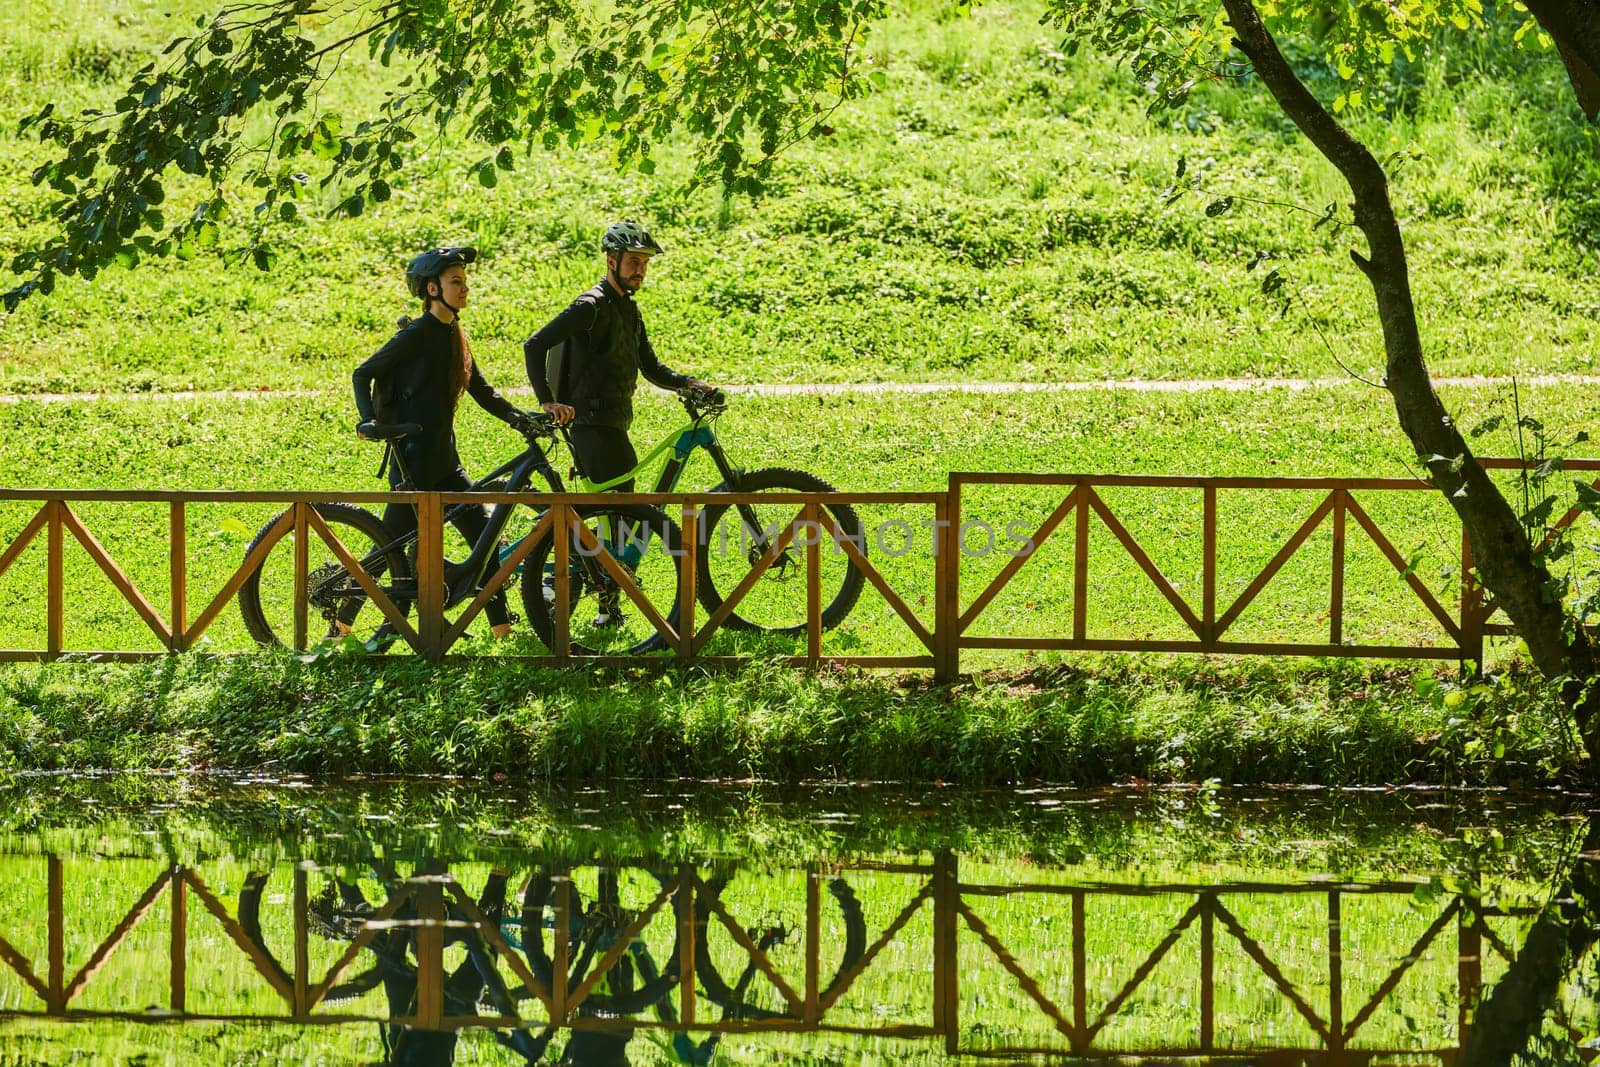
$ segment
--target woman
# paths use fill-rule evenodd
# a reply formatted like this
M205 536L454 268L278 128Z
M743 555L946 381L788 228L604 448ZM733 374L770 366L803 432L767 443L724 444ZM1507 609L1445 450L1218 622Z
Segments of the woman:
M410 260L405 275L409 291L424 302L423 315L402 322L397 333L352 374L358 413L357 436L368 437L375 423L416 423L421 429L395 443L395 462L388 465L390 489L455 492L467 490L471 484L458 455L453 426L455 411L462 394L467 392L480 407L518 429L527 417L502 397L485 379L474 361L458 316L470 295L465 268L477 258L472 247L446 247L423 252ZM483 507L453 508L452 523L470 543L475 543L487 520ZM416 529L416 510L408 504L390 504L382 517L386 527L397 539ZM484 609L496 638L508 635L511 623L502 591Z

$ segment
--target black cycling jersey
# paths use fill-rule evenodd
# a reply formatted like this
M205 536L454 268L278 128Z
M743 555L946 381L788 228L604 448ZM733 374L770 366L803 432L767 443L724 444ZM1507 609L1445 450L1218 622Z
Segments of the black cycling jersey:
M659 387L674 389L686 387L691 378L665 367L658 359L649 340L638 308L631 296L614 288L607 278L582 295L523 344L529 379L541 403L550 403L554 397L544 369L547 351L562 341L573 341L562 401L575 408L574 424L628 429L633 418L632 400L640 374Z
M434 483L447 478L460 466L453 427L455 400L450 391L451 362L459 357L453 343L455 323L446 324L428 312L404 324L380 350L355 369L353 379L356 405L362 421L420 424L422 430L396 443L407 472L419 490L438 488ZM466 390L487 412L509 423L519 412L486 381L477 365L473 362ZM398 483L398 472L391 472L391 484Z

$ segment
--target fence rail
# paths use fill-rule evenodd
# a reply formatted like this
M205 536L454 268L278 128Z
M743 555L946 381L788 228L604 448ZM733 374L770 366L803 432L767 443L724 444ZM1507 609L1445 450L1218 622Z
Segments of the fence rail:
M43 647L0 649L0 660L51 660L68 654L103 659L138 659L192 649L225 610L269 550L285 536L295 537L297 590L306 585L306 543L317 537L350 568L414 652L436 661L449 653L494 592L510 583L525 551L506 561L453 619L446 614L444 511L456 502L515 503L546 509L541 523L577 529L575 508L585 504L630 502L660 505L679 522L686 544L702 544L700 518L705 507L754 500L796 507L784 535L809 558L804 651L784 658L793 663L930 669L941 679L959 674L963 650L1180 652L1482 661L1485 637L1511 633L1471 579L1472 557L1464 532L1460 537L1460 587L1452 603L1425 583L1367 507L1375 494L1438 493L1424 482L1413 479L1225 477L957 472L939 492L528 494L379 493L0 489L0 503L38 503L38 509L0 551L0 578L41 536L45 544ZM413 505L419 517L415 620L386 598L312 506L332 502ZM825 654L817 562L822 551L846 555L913 640L911 655ZM1238 595L1225 603L1220 597L1219 507L1224 495L1310 493L1318 500ZM1251 640L1232 636L1239 618L1311 539L1325 529L1331 534L1325 632L1295 640ZM975 596L963 594L964 512L978 487L1060 491L1061 497L1002 567ZM1180 491L1200 491L1201 548L1198 600L1159 567L1107 498L1107 493ZM1346 554L1355 538L1374 546L1417 606L1437 624L1438 633L1412 643L1364 643L1351 638ZM155 649L69 649L64 635L69 601L63 562L69 539L79 545L153 634ZM931 509L931 575L920 575L915 589L893 584L867 546L838 535L826 508L835 504ZM263 503L287 506L267 536L220 584L196 597L189 571L188 514L195 506ZM1181 621L1182 635L1159 638L1092 631L1089 612L1099 590L1090 549L1102 540L1135 566ZM1048 634L1017 636L983 631L1002 594L1048 543L1070 536L1071 609ZM83 504L165 504L168 587L160 597L137 585L79 515ZM708 643L755 580L753 576L731 591L722 610L697 620L697 552L685 551L678 561L681 593L675 622L650 609L619 563L602 558L664 639L669 662L725 664L742 659L709 652ZM547 664L641 662L639 657L573 655L565 615L558 610L551 654L516 658ZM293 645L303 649L309 640L304 593L297 595ZM557 537L557 603L568 604L568 572L559 564L565 539ZM1600 473L1600 460L1569 460L1566 470ZM1487 469L1515 469L1519 460L1483 459ZM1575 508L1550 526L1552 534L1579 517ZM1376 594L1388 598L1400 587L1389 585ZM912 608L932 604L931 619Z

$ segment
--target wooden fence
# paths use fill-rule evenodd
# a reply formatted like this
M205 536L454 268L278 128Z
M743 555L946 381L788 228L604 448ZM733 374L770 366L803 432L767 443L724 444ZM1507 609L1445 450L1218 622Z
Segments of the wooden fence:
M479 1027L544 1031L657 1029L692 1034L827 1032L937 1041L949 1053L1002 1058L1067 1054L1089 1058L1270 1053L1281 1058L1332 1053L1337 1064L1428 1055L1448 1061L1463 1043L1486 980L1485 961L1513 959L1521 925L1539 909L1496 905L1477 891L1443 893L1423 904L1415 881L1174 884L1051 882L1000 885L962 879L958 856L942 850L929 861L818 863L792 879L730 866L594 864L473 873L478 890L438 863L389 881L378 900L339 873L299 862L290 870L254 869L231 888L211 885L197 866L157 866L147 887L113 926L105 909L89 920L78 880L90 870L44 856L44 886L15 885L45 903L43 961L17 948L39 931L0 928L0 962L23 983L0 1018L256 1021L325 1025L377 1021L430 1031ZM153 913L166 920L139 939L136 988L83 995L140 924ZM729 889L746 873L759 884L756 899ZM471 969L483 978L463 1000L460 974ZM1577 1040L1585 1037L1557 1007L1553 1020ZM752 898L769 910L763 919L747 913ZM1150 945L1127 943L1135 927Z
M0 552L0 577L40 535L46 543L43 647L0 649L0 660L48 660L70 655L101 659L133 659L192 649L230 603L269 549L292 532L299 547L316 535L347 563L415 652L436 661L448 654L495 590L509 583L527 548L503 562L477 597L450 618L446 615L444 511L451 504L516 502L548 509L540 522L570 527L578 504L621 501L658 504L680 522L685 545L697 542L701 510L711 504L757 501L796 508L779 544L800 546L808 556L805 651L785 658L810 668L823 664L930 669L941 679L959 674L963 650L1177 652L1481 661L1486 636L1511 633L1471 580L1472 556L1458 525L1445 532L1460 543L1459 588L1453 599L1431 588L1363 503L1383 494L1432 494L1438 491L1414 479L1221 477L952 473L943 492L711 494L459 494L188 492L0 489L0 502L38 502L37 512ZM337 501L368 505L407 502L419 509L415 624L385 597L311 505ZM818 561L824 551L846 555L909 633L916 652L909 655L825 654ZM1325 527L1332 532L1325 631L1299 639L1265 641L1231 637L1235 624L1279 572ZM1236 597L1219 600L1219 536L1219 499L1240 494L1305 494L1310 490L1318 501ZM996 575L975 596L963 596L964 510L979 485L1059 494L1058 502ZM1106 493L1199 491L1202 546L1198 598L1182 593L1106 500ZM72 649L63 640L69 603L62 558L70 534L152 632L157 647L148 650ZM1389 598L1401 587L1437 622L1438 634L1418 643L1364 643L1349 637L1346 553L1353 536L1365 537L1394 569L1389 585L1368 595ZM1107 539L1144 574L1182 622L1183 636L1162 639L1091 631L1089 610L1098 588L1089 550L1095 537ZM927 509L932 567L918 588L895 588L869 550L837 535L825 507L834 503ZM191 506L252 503L287 507L265 540L219 585L196 596L190 582L186 516ZM994 613L996 600L1063 527L1072 529L1071 611L1045 635L1009 636L984 633L979 624ZM165 504L167 509L168 596L158 599L139 587L87 526L75 504ZM660 663L727 663L738 658L708 654L707 645L774 556L770 552L708 618L696 619L697 555L690 551L680 557L680 599L675 623L652 609L643 610L671 652ZM520 658L539 664L640 662L641 657L573 656L564 613L558 611L551 655ZM564 538L555 538L557 603L569 603ZM601 560L643 609L649 607L623 567L601 553ZM305 648L308 631L303 593L296 604L295 646ZM296 589L305 587L306 551L296 550ZM1600 460L1571 460L1568 471L1600 472ZM1517 460L1480 460L1487 468L1512 469ZM1553 532L1578 518L1576 509L1552 524Z

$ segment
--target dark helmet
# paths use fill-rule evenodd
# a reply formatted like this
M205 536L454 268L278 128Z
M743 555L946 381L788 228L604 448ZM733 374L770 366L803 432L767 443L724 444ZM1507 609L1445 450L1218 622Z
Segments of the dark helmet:
M664 251L643 226L632 220L625 220L609 225L601 238L601 250L608 255L618 255L630 252L640 252L653 255L660 254Z
M407 286L412 295L423 299L427 299L426 286L427 282L437 277L450 266L472 264L477 256L476 249L471 247L442 247L419 253L409 262L405 274Z

